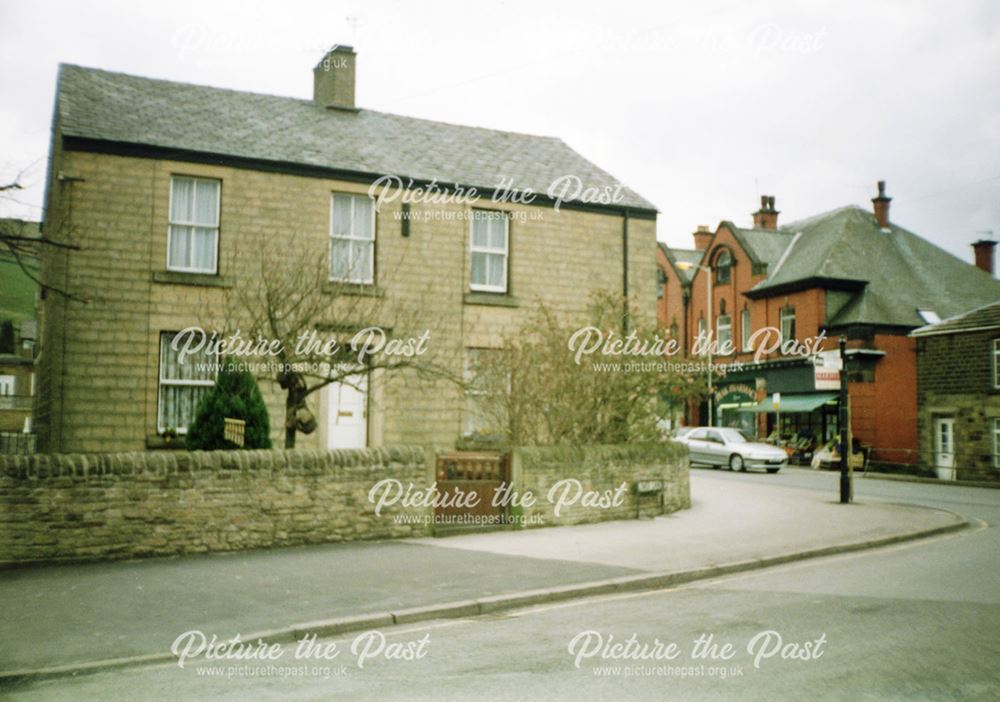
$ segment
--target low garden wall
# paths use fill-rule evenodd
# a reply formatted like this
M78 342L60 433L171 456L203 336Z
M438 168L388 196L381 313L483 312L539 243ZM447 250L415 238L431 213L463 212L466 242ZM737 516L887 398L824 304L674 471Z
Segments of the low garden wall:
M519 492L529 491L538 497L532 506L523 506L520 513L525 526L555 526L621 519L631 519L651 517L691 507L688 454L684 445L670 443L572 447L566 446L532 447L514 449L511 458L512 481ZM643 493L636 489L641 482L648 492Z
M432 533L434 507L430 499L401 500L378 511L369 494L375 485L389 478L417 494L434 495L435 452L417 446L338 451L274 450L197 452L163 451L105 454L40 454L28 456L0 456L0 567L31 563L97 560L285 546L357 540L425 536ZM675 444L522 448L511 451L511 483L518 493L530 492L537 496L535 505L510 507L525 526L546 526L653 516L691 506L686 449ZM637 481L663 490L637 495Z
M198 452L168 451L107 454L41 454L30 456L0 456L0 564L119 558L427 535L429 508L394 506L377 517L367 495L374 482L388 476L425 486L431 478L426 450L418 448L384 448L322 452L309 450L265 450ZM397 518L405 514L410 523Z

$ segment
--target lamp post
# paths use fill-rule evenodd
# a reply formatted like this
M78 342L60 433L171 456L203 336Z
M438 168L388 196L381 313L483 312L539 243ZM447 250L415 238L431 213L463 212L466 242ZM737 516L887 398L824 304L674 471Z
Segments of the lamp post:
M714 406L712 370L712 338L713 318L712 314L713 302L712 267L688 262L677 262L677 267L684 270L696 268L706 273L707 300L707 321L706 325L707 335L707 376L708 396L707 400L708 410L708 427L714 426Z

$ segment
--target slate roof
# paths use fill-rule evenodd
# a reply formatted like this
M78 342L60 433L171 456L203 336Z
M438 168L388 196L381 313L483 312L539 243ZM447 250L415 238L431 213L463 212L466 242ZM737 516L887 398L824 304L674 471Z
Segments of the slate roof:
M992 329L1000 329L1000 299L994 302L977 308L965 313L931 324L919 328L911 332L909 336L927 336L943 334L951 334Z
M514 187L544 194L554 179L571 174L580 178L584 186L615 187L618 181L556 138L456 125L363 109L356 111L328 109L308 100L265 95L141 77L65 64L60 66L58 86L58 114L63 135L106 142L153 147L345 171L366 175L390 174L447 185L456 184L486 189L488 198L501 177L514 178ZM654 211L655 206L630 189L622 187L623 201L614 205Z
M725 223L750 256L755 263L762 263L767 265L769 271L773 270L793 238L793 232L782 229L776 230L751 228L747 229L737 227L730 222Z
M683 282L688 283L692 280L697 270L694 266L700 264L704 255L704 251L692 249L682 249L669 247L662 242L657 242L664 255L670 260L679 276L681 277ZM682 262L691 263L693 267L686 269L676 267L677 262Z
M827 324L832 327L850 324L866 324L919 327L926 324L918 313L919 309L933 310L942 318L953 316L975 307L1000 300L1000 282L984 271L963 261L906 229L890 223L887 232L881 229L870 212L855 206L849 206L783 226L781 232L801 235L797 237L778 268L769 268L769 276L752 288L751 295L758 297L779 293L803 281L819 279L829 287L855 287L861 290Z

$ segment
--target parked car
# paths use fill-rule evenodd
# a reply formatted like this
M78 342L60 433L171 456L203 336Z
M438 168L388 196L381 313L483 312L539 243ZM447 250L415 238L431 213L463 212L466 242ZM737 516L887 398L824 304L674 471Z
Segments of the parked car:
M734 471L743 471L756 468L763 469L770 473L775 473L788 464L788 455L784 450L772 445L753 441L740 430L733 428L698 427L677 440L688 446L690 463L717 466L725 466Z
M672 438L678 441L692 432L699 427L683 426L675 428L672 432Z

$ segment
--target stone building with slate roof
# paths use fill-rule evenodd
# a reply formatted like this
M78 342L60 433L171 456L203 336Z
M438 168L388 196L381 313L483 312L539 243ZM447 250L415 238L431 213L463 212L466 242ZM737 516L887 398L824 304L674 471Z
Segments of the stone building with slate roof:
M910 333L916 340L917 366L917 395L920 465L946 479L985 481L1000 481L1000 300L960 315L918 328Z
M168 346L178 329L223 323L204 310L220 310L228 291L237 291L263 269L253 258L267 242L288 240L326 264L343 297L372 298L412 306L434 321L432 344L459 378L477 353L499 347L503 332L525 322L541 302L562 313L582 316L592 290L635 296L651 324L655 313L655 206L555 138L455 125L368 110L355 101L355 51L339 45L315 67L313 99L277 97L153 79L69 65L60 66L53 120L44 228L47 236L80 247L69 253L47 250L41 274L88 303L48 295L43 304L36 424L44 451L134 450L180 444L195 405L213 378L181 368ZM473 400L447 381L427 380L419 386L405 373L366 377L359 387L331 386L308 399L319 430L299 437L297 446L323 448L406 443L445 446L478 429ZM483 195L478 202L404 203L401 196L375 207L369 188L382 176L398 176L409 194L419 187L454 194L476 188ZM281 446L285 395L267 379L261 385L269 405L273 438ZM515 193L535 195L529 203L490 198L501 183ZM353 323L392 326L378 318Z
M824 349L835 349L839 335L848 338L848 369L854 439L872 450L872 460L888 464L916 464L918 457L915 343L908 333L934 320L949 317L1000 299L1000 284L989 271L966 263L889 220L889 199L881 182L871 210L848 206L780 227L773 197L764 196L750 229L723 220L711 236L695 240L713 277L712 321L707 321L706 272L696 268L690 282L688 349L698 331L711 329L717 341L731 340L732 353L715 354L715 363L745 365L717 380L714 398L715 423L738 426L762 436L774 434L778 415L770 400L778 391L782 436L822 441L837 435L837 386L798 355L776 349L754 358L770 340L752 335L765 327L781 331L781 339L803 341L825 335ZM689 412L692 424L706 422L707 402ZM976 254L981 263L992 259Z

